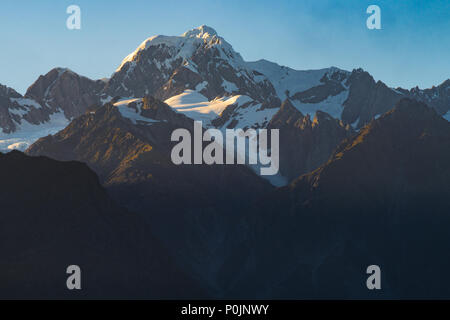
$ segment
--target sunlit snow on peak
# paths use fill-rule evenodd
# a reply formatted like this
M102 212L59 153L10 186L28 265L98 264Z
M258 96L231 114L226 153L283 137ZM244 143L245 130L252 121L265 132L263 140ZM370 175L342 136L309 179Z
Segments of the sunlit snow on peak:
M143 99L127 98L120 100L114 104L118 109L122 116L123 117L128 119L134 124L140 124L144 123L147 124L151 124L156 122L160 122L160 121L152 119L142 116L142 111Z
M186 37L192 37L203 38L203 39L215 36L218 36L217 32L212 28L208 26L204 25L203 25L199 27L188 31L186 32L181 36Z
M142 42L137 48L137 49L125 57L115 72L119 72L126 63L135 61L138 54L142 51L154 46L164 45L176 49L177 55L173 59L180 57L188 61L192 56L199 45L204 45L209 48L216 46L220 46L222 50L220 51L222 58L235 60L234 64L242 64L243 60L241 56L233 50L231 45L222 38L218 36L216 31L212 28L204 25L186 32L180 36L174 36L156 35L149 38Z

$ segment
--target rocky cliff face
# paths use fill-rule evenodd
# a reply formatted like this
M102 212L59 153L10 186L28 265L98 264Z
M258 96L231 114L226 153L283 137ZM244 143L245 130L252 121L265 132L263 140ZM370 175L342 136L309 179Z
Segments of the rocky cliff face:
M49 116L51 112L48 108L44 108L35 101L34 100L25 98L14 90L5 86L0 86L0 127L2 130L3 134L9 134L18 130L23 123L28 123L36 125L49 120Z
M376 82L370 74L360 69L358 69L353 71L345 83L349 88L349 92L347 100L343 103L342 120L348 124L354 124L355 128L360 128L371 121L371 120L393 108L396 103L404 96L398 92L393 90L380 81Z
M14 90L5 86L0 85L0 125L4 132L8 133L15 130L16 126L12 118L13 116L8 109L12 108L13 103L10 98L15 99L22 97Z
M438 86L427 89L420 89L416 87L408 91L400 88L398 90L405 94L405 95L415 99L421 101L434 108L440 115L444 115L450 111L450 78Z
M350 136L353 132L350 126L344 126L342 122L321 111L317 111L312 120L309 115L305 116L293 106L288 99L282 105L278 112L274 116L268 125L269 129L280 129L280 171L283 176L288 178L289 181L301 175L309 172L315 169L327 161L334 150L344 139Z

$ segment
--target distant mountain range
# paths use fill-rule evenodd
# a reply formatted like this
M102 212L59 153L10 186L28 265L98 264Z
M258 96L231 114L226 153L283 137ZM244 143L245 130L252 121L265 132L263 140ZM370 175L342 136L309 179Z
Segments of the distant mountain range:
M96 273L111 262L116 266L99 279L105 283L112 278L131 282L105 285L86 293L86 297L119 296L154 297L267 298L385 298L450 297L448 273L450 241L447 230L450 222L450 80L430 89L392 89L362 70L345 71L333 67L320 70L298 71L266 61L247 62L210 27L202 26L178 37L156 36L146 40L122 62L110 79L93 81L65 69L54 69L34 83L23 97L12 89L0 86L0 150L25 149L26 155L16 151L0 156L0 197L4 209L0 215L5 223L3 250L8 253L0 269L1 274L14 274L1 294L25 292L35 296L67 296L67 292L59 290L57 271L74 256ZM244 165L174 165L171 160L171 133L180 127L193 132L193 120L202 120L205 129L250 128L280 129L280 173L268 180ZM365 267L378 263L383 271L383 291L367 291ZM42 281L28 282L27 274L36 275L46 262L51 266ZM75 252L62 252L61 243L70 243ZM129 272L134 276L124 279L119 275Z

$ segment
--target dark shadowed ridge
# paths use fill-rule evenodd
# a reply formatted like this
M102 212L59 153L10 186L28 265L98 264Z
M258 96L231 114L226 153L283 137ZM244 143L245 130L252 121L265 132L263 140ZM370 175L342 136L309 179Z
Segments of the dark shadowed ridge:
M425 104L404 98L389 112L365 126L357 135L344 141L337 149L328 162L313 172L300 177L289 186L279 189L263 200L254 210L254 238L249 247L257 248L254 253L255 266L241 279L246 285L233 295L245 292L261 292L260 297L300 298L450 298L449 277L450 260L447 254L450 248L450 236L448 232L450 217L450 124ZM383 291L369 291L366 287L366 268L373 264L379 265L382 271ZM268 280L264 283L260 282L261 276Z
M0 222L0 251L2 256L0 264L0 298L164 298L203 297L202 290L184 274L182 270L176 267L166 250L148 231L144 222L136 215L120 208L110 200L106 192L101 186L95 173L84 164L77 162L60 162L44 157L30 157L16 151L0 155L0 199L1 203ZM66 268L70 265L80 265L82 272L82 291L69 291L66 286Z

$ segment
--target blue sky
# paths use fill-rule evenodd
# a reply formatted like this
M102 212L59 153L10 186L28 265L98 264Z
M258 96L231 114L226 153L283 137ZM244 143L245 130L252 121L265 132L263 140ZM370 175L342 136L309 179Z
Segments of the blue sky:
M2 0L0 4L0 83L14 88L22 93L42 74L57 66L69 68L76 72L94 79L110 76L125 56L131 52L145 39L156 34L177 35L205 23L214 28L248 61L262 58L298 69L313 69L334 66L349 70L360 67L370 72L376 80L382 80L390 86L409 88L417 85L422 88L438 85L450 76L450 0L444 0L333 0L230 0L222 1L216 0L166 1L148 0L109 1L101 0L27 0ZM66 8L72 4L80 5L82 12L82 30L73 31L66 29ZM381 7L382 30L367 30L366 25L366 9L372 3Z

